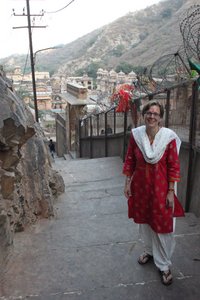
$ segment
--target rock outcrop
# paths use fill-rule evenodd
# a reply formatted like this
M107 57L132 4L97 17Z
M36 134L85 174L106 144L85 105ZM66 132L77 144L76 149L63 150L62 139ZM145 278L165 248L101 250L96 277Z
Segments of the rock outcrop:
M45 137L41 128L35 121L31 113L22 100L18 98L12 87L12 83L8 81L1 68L0 73L0 248L4 248L8 245L12 243L15 232L24 230L25 226L34 222L41 217L47 218L54 215L53 203L56 196L64 191L64 182L61 176L56 171L52 169L50 156L45 141Z

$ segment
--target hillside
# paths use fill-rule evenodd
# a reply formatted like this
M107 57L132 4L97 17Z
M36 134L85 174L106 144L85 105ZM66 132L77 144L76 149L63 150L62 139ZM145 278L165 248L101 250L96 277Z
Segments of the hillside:
M125 66L129 69L136 69L142 66L148 66L164 54L175 52L182 44L182 38L179 28L180 20L182 20L183 14L187 8L194 4L198 4L198 0L169 0L162 1L158 4L136 12L128 14L68 44L62 46L62 48L47 52L38 53L37 57L36 70L41 70L59 73L59 74L76 75L82 74L85 71L93 75L96 70L100 67L102 68L119 70ZM9 57L0 61L1 64L5 65L5 69L11 68L15 65L21 65L24 69L25 60L26 56L19 56Z

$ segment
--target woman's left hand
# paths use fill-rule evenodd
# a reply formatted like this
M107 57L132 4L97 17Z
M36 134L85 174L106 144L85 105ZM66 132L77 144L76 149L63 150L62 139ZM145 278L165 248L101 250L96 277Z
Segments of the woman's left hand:
M167 207L170 208L168 207L174 208L174 191L168 191L166 201L166 207Z

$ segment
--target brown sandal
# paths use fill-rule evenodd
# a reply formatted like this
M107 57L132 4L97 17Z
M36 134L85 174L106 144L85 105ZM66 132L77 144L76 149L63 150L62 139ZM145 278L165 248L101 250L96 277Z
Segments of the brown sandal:
M173 278L170 270L165 271L161 271L159 270L161 278L161 282L165 285L167 286L171 284L172 284Z
M140 255L138 259L138 263L142 265L146 264L147 263L153 259L153 256L147 253L144 253Z

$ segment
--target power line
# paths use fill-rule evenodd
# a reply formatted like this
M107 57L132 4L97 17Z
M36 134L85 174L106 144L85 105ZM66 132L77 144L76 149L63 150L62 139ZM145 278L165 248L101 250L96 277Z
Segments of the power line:
M22 83L24 79L26 69L29 55L29 49L28 52L26 56L25 64L24 65L23 74L20 87L21 88Z
M44 10L42 10L42 14L31 14L30 12L30 8L29 1L31 0L26 0L26 4L27 14L25 12L25 7L23 10L23 14L16 14L14 8L13 11L13 15L16 16L27 16L28 26L14 27L13 28L13 29L28 28L29 38L30 59L31 65L32 79L33 93L35 112L35 118L37 123L38 121L38 115L37 96L36 89L35 70L35 63L34 59L35 59L33 52L32 38L32 34L31 29L34 28L44 28L47 26L32 26L31 23L31 17L34 16L44 16ZM62 8L56 11L52 12L45 12L48 13L56 13L67 8L70 4L74 2L76 0L72 0L66 5Z
M46 11L44 12L48 14L60 12L61 11L68 7L71 3L75 1L76 0L73 0L68 3L68 4L61 8L55 11L49 12Z
M30 59L31 65L32 80L33 92L34 103L35 113L35 119L37 123L39 121L38 116L37 96L36 87L35 73L35 69L33 53L32 33L32 28L44 28L47 26L32 26L31 23L31 16L42 16L44 15L43 11L42 14L32 14L30 13L30 9L29 0L26 0L26 4L27 14L25 12L25 7L23 10L23 14L15 14L15 12L13 9L13 15L16 16L26 16L27 18L28 26L14 27L13 28L13 29L28 28L29 38Z

